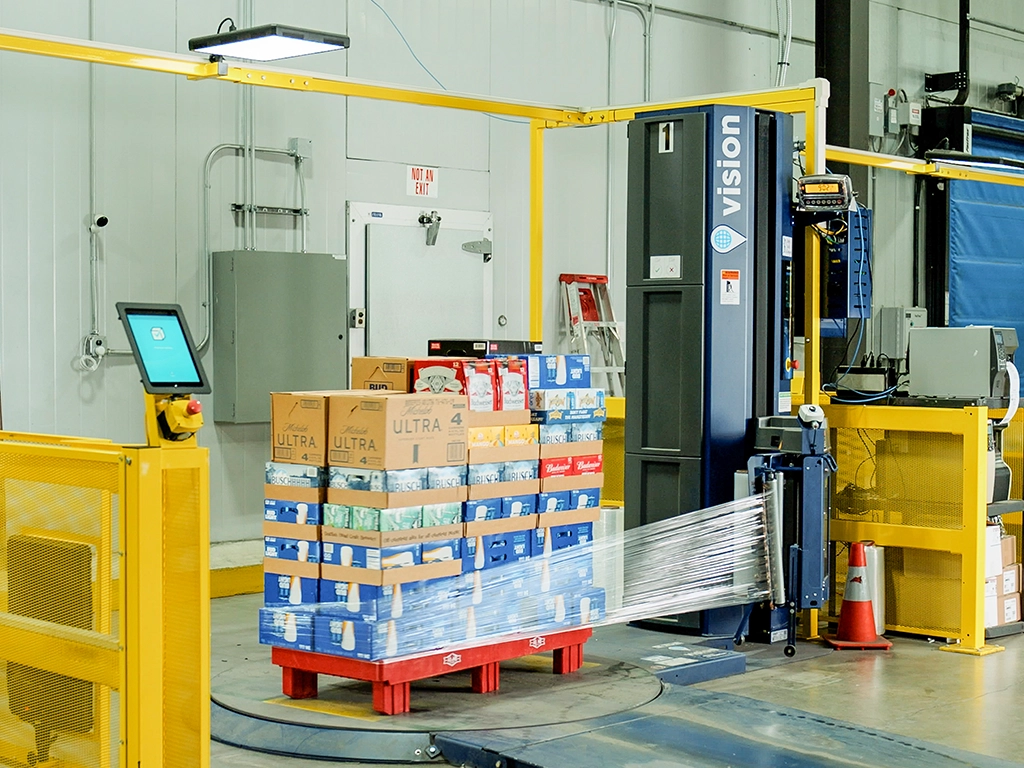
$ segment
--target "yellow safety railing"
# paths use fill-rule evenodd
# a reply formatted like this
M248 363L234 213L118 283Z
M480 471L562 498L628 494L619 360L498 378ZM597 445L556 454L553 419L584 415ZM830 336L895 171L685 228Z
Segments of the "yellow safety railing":
M984 614L987 436L988 409L982 407L961 409L836 404L825 406L838 471L834 477L830 537L835 543L835 581L831 609L834 617L843 592L846 565L845 542L870 541L885 548L886 627L891 630L958 640L946 648L982 656L1002 649L985 643Z
M0 517L2 521L0 619L0 699L0 763L31 765L49 760L68 768L106 768L145 765L202 767L209 765L208 466L206 449L162 450L158 448L126 447L103 441L0 432Z

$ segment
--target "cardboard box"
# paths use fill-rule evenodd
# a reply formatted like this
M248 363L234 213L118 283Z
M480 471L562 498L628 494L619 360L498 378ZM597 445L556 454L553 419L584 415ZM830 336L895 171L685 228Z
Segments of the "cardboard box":
M538 512L544 514L549 514L554 512L563 511L571 508L571 497L572 491L567 490L563 491L555 491L541 492L538 496Z
M603 389L597 388L578 388L569 390L568 409L605 409L605 393Z
M419 395L396 393L364 394L331 395L329 407L329 446L328 463L337 466L386 470L459 465L466 462L466 426L467 402L465 397L440 395Z
M985 627L1003 626L1021 621L1021 597L1018 593L996 597L985 597Z
M314 646L317 653L335 655L370 661L374 661L433 650L447 644L449 632L449 616L453 611L438 612L429 623L412 616L374 622L359 621L328 615L317 615L314 620Z
M580 625L596 624L602 622L606 615L606 594L604 589L596 587L582 590L577 594L573 596L573 615L578 616Z
M505 444L504 438L506 428L502 426L491 426L489 427L472 427L468 428L467 447L471 456L474 449L500 447Z
M267 462L265 466L265 484L269 486L303 489L313 489L322 488L327 485L326 471L321 465L298 464L277 462ZM275 494L272 498L281 498Z
M535 459L508 461L504 463L502 477L504 482L515 482L537 480L539 479L539 461Z
M593 475L588 475L553 477L543 478L540 480L541 492L566 491L603 487L603 474L595 474Z
M433 541L422 544L422 553L421 562L425 564L440 562L461 560L461 553L462 537L443 540Z
M375 548L380 548L415 543L421 543L462 537L463 531L461 522L445 526L437 526L385 532L330 528L325 527L321 529L321 538L324 543L344 544Z
M590 358L586 355L526 355L529 379L528 384L530 389L563 389L586 388L591 387Z
M388 493L334 489L327 489L327 502L334 504L368 507L381 509L464 502L468 497L467 486L451 487L404 493Z
M322 525L337 528L351 528L351 506L331 503L324 503L322 506L323 510Z
M599 508L600 504L601 488L589 488L587 489L574 489L570 491L570 496L569 509L580 509Z
M546 552L555 552L575 546L587 544L593 541L593 522L582 522L563 525L549 525L548 518L553 515L566 514L568 513L551 513L545 516L543 523L544 527L538 528L533 532L533 541L531 549L532 556L541 556ZM550 538L550 546L546 543Z
M562 456L564 457L543 458L540 461L539 471L541 479L555 477L565 477L573 474L573 456Z
M570 394L573 390L565 389L531 389L529 393L530 409L538 411L561 410L566 410L570 408Z
M531 419L532 423L544 425L549 424L584 422L602 422L606 420L606 411L603 407L594 409L553 410L545 411L531 411Z
M411 374L411 391L417 393L450 394L469 395L466 364L481 363L480 374L491 377L490 386L491 408L470 407L470 410L496 411L496 396L494 390L496 385L493 361L481 360L475 358L438 356L425 358L414 358L410 360ZM470 368L470 373L476 373L476 368Z
M507 411L481 412L477 411L469 411L466 417L466 423L468 427L504 426L519 426L531 424L531 411L527 410L517 411L509 410Z
M537 461L540 456L540 446L535 444L507 445L500 447L491 447L469 448L468 463L472 465L486 463L506 463L518 461Z
M311 611L285 610L265 607L259 610L259 643L268 645L311 652L313 648L313 622L315 614Z
M477 500L464 503L463 522L471 522L493 520L501 519L504 515L502 501L500 498L490 498Z
M379 391L384 390L400 392L409 392L411 383L411 370L408 358L400 357L370 357L353 357L352 363L351 385L353 389L359 389Z
M424 505L423 509L422 524L423 528L456 525L463 521L464 507L464 502L447 503Z
M277 560L270 560L280 571L299 570L299 566L306 566L309 570L304 571L305 575L294 573L277 573L267 567L268 560L264 560L264 601L267 606L313 605L317 603L319 598L319 571L321 565Z
M524 481L494 483L468 486L468 501L472 502L480 499L501 498L508 496L521 496L539 493L542 480L522 480Z
M275 537L309 541L320 541L320 526L278 522L264 520L262 530L264 537Z
M315 526L321 525L323 512L323 505L319 503L297 502L298 501L267 498L264 502L264 521Z
M328 398L331 392L271 392L271 432L273 461L278 462L323 466L326 462L328 409Z
M534 425L539 431L539 441L542 445L561 444L565 444L573 442L573 425L569 423L558 423L556 424L538 424Z
M509 496L501 498L501 518L512 518L528 516L537 514L537 495L533 494L526 495Z
M534 529L518 530L482 535L466 536L462 559L463 572L467 573L476 570L484 570L524 560L531 556L531 542ZM486 523L474 523L468 525L486 525Z
M1001 537L1001 566L1004 570L1017 562L1017 541L1015 536L1010 535Z
M595 475L603 473L603 455L599 454L576 456L573 457L572 475Z
M600 508L572 508L562 511L554 511L545 513L538 521L538 528L547 528L597 522L600 518Z
M493 519L493 520L467 522L464 527L464 536L468 538L535 529L539 523L538 515L525 516Z
M1004 569L1002 573L998 576L987 578L985 582L985 597L1000 597L1017 593L1021 591L1021 567L1018 563Z
M520 425L503 427L504 435L503 444L507 446L536 445L539 441L539 425L528 424L526 425Z
M985 577L988 578L998 576L1002 571L1001 529L999 525L987 525L985 531L986 538L985 561Z
M321 546L319 541L312 541L300 539L264 536L264 557L300 562L319 563L321 556Z
M368 546L346 543L322 542L323 564L375 570L409 567L422 564L422 543L408 543L380 546Z
M540 445L540 459L567 457L571 457L603 454L603 441L586 441L584 442L552 443Z
M570 440L575 443L584 442L598 442L603 440L603 422L574 422L570 425L571 429Z
M379 586L347 582L337 582L321 578L319 612L364 621L376 621L401 618L416 611L431 610L456 598L457 586L454 578L435 579L437 580Z
M391 584L408 583L454 576L462 573L461 561L439 562L415 566L380 570L325 564L321 566L323 577L330 580L382 586Z

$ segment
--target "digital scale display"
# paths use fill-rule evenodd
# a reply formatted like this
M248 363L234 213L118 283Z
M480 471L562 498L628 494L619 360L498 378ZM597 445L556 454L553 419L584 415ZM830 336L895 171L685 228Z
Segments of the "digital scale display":
M837 183L809 183L804 186L804 190L806 193L835 194L840 194L840 185Z

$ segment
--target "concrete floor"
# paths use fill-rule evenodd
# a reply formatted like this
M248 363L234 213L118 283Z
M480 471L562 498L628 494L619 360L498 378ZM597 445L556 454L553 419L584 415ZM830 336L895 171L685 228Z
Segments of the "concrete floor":
M911 638L896 638L892 653L853 652L826 652L803 643L795 661L777 664L759 662L757 657L776 656L777 647L751 646L753 654L746 674L699 685L704 690L738 695L766 703L764 708L785 707L1014 762L1024 761L1024 730L1017 725L1024 687L1024 636L1000 640L1006 651L983 659L941 652L937 644ZM217 644L235 640L255 653L260 652L251 646L256 629L245 629L257 598L234 598L214 602L214 673L224 671L216 652ZM213 768L243 766L274 768L313 768L323 762L290 759L211 744L211 755ZM604 632L621 634L621 628L607 628Z

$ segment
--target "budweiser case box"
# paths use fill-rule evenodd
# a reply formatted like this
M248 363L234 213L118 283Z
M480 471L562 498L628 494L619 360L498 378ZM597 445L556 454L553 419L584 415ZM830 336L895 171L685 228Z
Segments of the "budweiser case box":
M333 466L388 470L465 465L467 434L466 426L467 398L455 395L411 394L391 392L373 394L352 392L334 395L330 397L328 463Z
M354 357L352 361L352 369L351 384L354 389L377 390L388 390L400 392L410 392L410 380L411 372L409 359L404 357L381 357Z
M272 460L278 462L323 466L326 462L328 410L328 399L332 392L278 392L271 395Z

